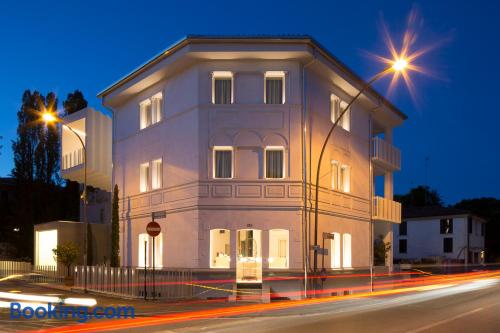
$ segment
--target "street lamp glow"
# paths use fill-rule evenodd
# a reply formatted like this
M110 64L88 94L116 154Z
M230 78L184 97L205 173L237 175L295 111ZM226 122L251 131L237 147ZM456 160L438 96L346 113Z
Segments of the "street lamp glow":
M396 71L401 71L405 69L408 65L408 63L406 59L400 58L393 62L392 68Z
M42 118L46 123L50 123L58 121L57 120L56 116L49 112L45 112L42 114Z

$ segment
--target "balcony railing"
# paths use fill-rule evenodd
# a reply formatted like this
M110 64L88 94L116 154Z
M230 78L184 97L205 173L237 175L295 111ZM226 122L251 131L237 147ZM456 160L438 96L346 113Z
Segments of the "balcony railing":
M372 140L371 150L371 154L373 161L390 170L401 170L401 153L399 149L395 147L391 144L379 137L373 137Z
M377 196L373 197L373 220L376 221L382 222L401 223L401 204L398 202L392 200Z
M84 156L83 152L83 148L81 148L68 153L67 153L62 156L62 170L70 169L70 168L83 164Z

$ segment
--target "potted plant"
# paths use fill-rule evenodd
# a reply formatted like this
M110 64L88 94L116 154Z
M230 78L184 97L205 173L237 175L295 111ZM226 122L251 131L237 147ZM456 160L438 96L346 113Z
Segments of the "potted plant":
M70 271L71 265L75 264L79 253L78 247L72 242L68 242L57 246L57 248L53 249L54 256L57 261L66 266L67 270L65 281L65 285L69 286L73 285L73 277Z

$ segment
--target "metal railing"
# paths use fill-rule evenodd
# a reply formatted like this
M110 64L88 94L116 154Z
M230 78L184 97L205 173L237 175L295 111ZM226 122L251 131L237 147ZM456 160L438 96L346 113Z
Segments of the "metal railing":
M62 159L62 169L65 170L74 167L78 165L83 164L84 157L83 148L80 148L65 154L63 154Z
M144 268L120 267L96 266L89 266L87 270L87 289L91 291L104 293L121 295L133 297L140 297L168 299L186 299L193 298L193 278L191 270L185 269L172 269L174 270L155 269L153 282L153 274L151 269L147 269L145 278ZM78 266L74 268L75 288L84 288L84 266Z
M397 223L401 223L401 204L398 202L392 200L377 196L373 197L373 220L377 221L386 222Z
M18 275L20 276L15 278L29 279L32 282L62 282L66 274L66 268L61 265L55 266L37 266L33 265L29 262L13 261L0 261L0 277L6 277L14 275Z
M391 144L379 137L372 138L371 151L371 155L373 160L382 164L386 167L392 170L401 170L401 153L399 149L395 147Z

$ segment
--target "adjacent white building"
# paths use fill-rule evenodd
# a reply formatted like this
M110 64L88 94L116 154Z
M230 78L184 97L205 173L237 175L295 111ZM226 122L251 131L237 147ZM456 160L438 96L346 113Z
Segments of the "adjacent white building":
M104 107L113 114L112 160L113 166L111 183L118 185L120 193L120 258L123 266L152 266L153 243L145 228L155 212L166 212L166 218L156 220L163 230L155 240L155 266L166 268L192 268L234 273L238 282L259 283L264 275L272 271L299 271L312 264L305 259L313 254L313 199L316 164L323 140L338 115L365 82L309 36L237 37L187 36L100 93ZM320 176L319 235L332 232L335 237L324 242L329 254L319 263L327 269L367 268L371 262L370 232L373 220L375 233L392 243L392 224L401 222L401 206L393 200L393 172L400 170L400 151L393 146L392 129L402 124L406 116L376 91L369 89L351 108L334 133L327 148ZM384 176L383 196L376 197L373 178Z
M466 211L457 209L435 206L430 207L405 208L402 223L394 227L394 258L396 262L435 261L449 261L459 263L469 263L476 264L484 262L484 240L486 224L484 220Z

